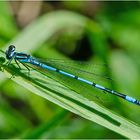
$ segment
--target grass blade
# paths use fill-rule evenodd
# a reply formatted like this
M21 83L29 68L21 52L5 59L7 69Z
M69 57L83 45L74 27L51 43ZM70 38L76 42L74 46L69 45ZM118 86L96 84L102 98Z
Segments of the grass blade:
M6 75L8 74L12 75L16 73L16 75L12 80L18 84L29 90L35 94L36 94L70 111L80 116L97 123L105 127L122 135L128 138L139 138L140 136L140 127L137 125L115 114L101 106L93 102L88 100L75 92L69 89L63 85L47 76L35 70L31 72L31 76L29 78L27 73L21 71L13 65L10 66L4 66L5 71Z

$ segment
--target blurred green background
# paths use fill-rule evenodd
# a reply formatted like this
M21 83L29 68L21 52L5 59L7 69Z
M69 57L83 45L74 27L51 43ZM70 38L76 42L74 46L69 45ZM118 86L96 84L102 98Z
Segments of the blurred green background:
M45 42L41 42L34 48L28 48L33 55L45 58L49 57L54 58L68 58L74 60L93 61L98 64L107 64L111 70L107 73L114 81L109 83L109 87L136 98L140 100L140 58L139 60L140 52L140 48L139 44L140 38L140 1L130 2L108 2L88 1L82 2L50 1L26 2L28 1L16 2L0 2L0 45L1 49L5 50L4 46L8 44L23 33L34 26L33 22L39 22L38 19L44 15L48 15L46 23L44 21L44 26L48 30L48 34L44 34ZM32 93L8 79L2 81L3 75L0 75L1 82L0 85L0 138L78 138L124 138L124 137L99 125L84 119L63 109L60 107ZM117 114L137 123L140 124L139 114L140 116L140 108L117 98L118 97L113 97L111 102L106 104L106 107ZM21 50L26 52L26 44L33 44L40 37L39 35L44 32L45 29L36 31L39 33L34 35L29 42L23 42ZM61 18L56 16L57 20L52 19L54 13L56 14L63 10ZM67 11L71 11L72 13L71 17L67 17ZM55 21L49 24L48 25L47 21ZM81 23L86 20L87 23ZM61 24L61 19L64 21Z

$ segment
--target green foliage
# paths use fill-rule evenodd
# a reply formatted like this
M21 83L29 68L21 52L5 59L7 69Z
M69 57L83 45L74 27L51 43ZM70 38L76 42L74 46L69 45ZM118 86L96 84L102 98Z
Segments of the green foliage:
M30 75L25 68L21 70L13 63L9 66L5 65L6 61L4 52L0 51L0 91L1 95L0 104L0 138L140 138L140 129L139 125L140 121L138 117L140 114L139 106L134 105L116 97L108 95L74 80L48 71L43 71L29 66L31 70ZM139 65L139 19L138 17L140 12L137 6L130 9L124 5L124 11L121 9L119 13L116 15L117 19L113 17L112 13L115 13L119 8L109 8L106 2L106 8L95 16L95 22L93 19L77 13L68 11L59 11L47 13L41 16L18 33L17 28L11 15L9 14L8 3L4 2L1 2L2 8L0 9L1 13L0 18L2 25L0 29L0 34L1 38L0 43L2 50L6 50L9 44L14 44L18 51L25 52L43 58L57 58L70 62L71 70L68 66L63 69L70 72L74 72L72 67L75 67L96 73L97 75L79 73L80 76L102 84L128 95L139 98ZM75 58L75 53L77 60L79 55L84 55L88 49L89 57L84 59L90 61L89 65L94 62L98 66L87 65L83 61L82 66L72 61L68 61L71 58ZM106 70L106 76L115 79L108 82L99 76L103 74ZM79 6L73 6L74 2L69 7L80 8ZM83 48L87 48L81 52L79 48ZM56 67L60 67L55 63L52 64ZM109 100L110 98L111 102L103 102ZM85 5L81 2L82 7ZM64 68L62 64L60 68ZM79 54L76 52L79 49ZM107 66L104 67L104 62ZM99 99L96 98L97 95Z

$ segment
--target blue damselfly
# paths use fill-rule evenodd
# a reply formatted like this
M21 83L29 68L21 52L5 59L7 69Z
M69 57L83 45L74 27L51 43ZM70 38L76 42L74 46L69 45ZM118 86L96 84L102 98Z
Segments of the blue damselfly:
M15 49L16 49L14 45L10 45L6 51L5 53L6 55L7 60L8 58L8 66L12 61L13 60L14 60L18 66L19 67L20 67L18 63L19 62L23 64L29 71L30 69L26 66L25 62L26 63L39 67L43 69L47 69L47 70L56 72L62 75L65 75L66 76L82 82L100 90L104 91L113 95L115 95L125 100L137 105L140 105L140 101L134 98L129 96L115 91L105 87L99 84L97 84L79 76L65 71L61 69L56 68L50 65L44 63L40 61L37 58L33 57L32 56L25 53L20 52L16 52Z

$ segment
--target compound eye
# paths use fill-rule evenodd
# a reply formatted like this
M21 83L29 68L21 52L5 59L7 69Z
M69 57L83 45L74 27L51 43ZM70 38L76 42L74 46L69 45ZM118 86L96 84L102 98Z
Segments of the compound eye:
M14 45L10 45L8 49L10 52L16 51L15 50L15 46Z
M6 51L5 54L6 54L6 58L10 60L13 56L15 52L15 46L14 45L10 45Z

